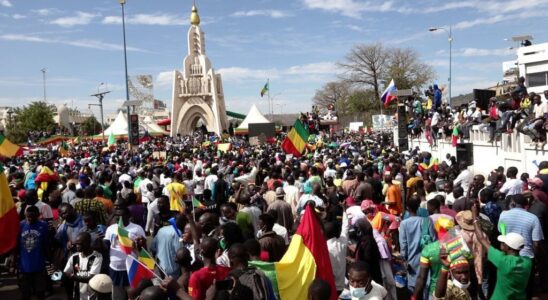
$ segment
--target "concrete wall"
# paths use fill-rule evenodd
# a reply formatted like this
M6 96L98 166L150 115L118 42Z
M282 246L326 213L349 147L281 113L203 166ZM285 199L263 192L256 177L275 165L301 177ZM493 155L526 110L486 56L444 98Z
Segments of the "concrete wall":
M507 168L513 166L518 168L519 173L526 172L530 174L536 174L538 169L535 164L548 159L548 145L544 147L544 150L536 150L528 137L518 133L508 134L503 134L501 141L492 144L488 142L488 134L479 130L476 125L471 131L471 137L470 141L473 145L473 152L474 164L469 168L476 174L488 175L490 171L500 166ZM447 152L456 157L456 148L453 148L450 141L438 141L438 147L433 149L430 146L424 136L419 139L409 139L409 145L411 150L418 146L423 151L431 152L434 158L438 158L440 162L444 160Z

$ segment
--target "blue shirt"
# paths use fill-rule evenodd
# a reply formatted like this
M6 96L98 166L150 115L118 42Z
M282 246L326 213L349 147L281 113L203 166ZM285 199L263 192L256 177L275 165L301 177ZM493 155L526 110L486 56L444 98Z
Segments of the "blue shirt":
M27 273L43 271L45 268L45 249L47 248L48 240L48 226L46 222L42 221L38 221L33 224L29 224L26 220L20 221L20 231L18 243L19 245L19 267L21 272Z
M520 256L524 256L534 258L533 241L542 241L544 238L539 219L533 214L521 208L515 208L502 212L499 219L498 227L499 229L502 222L506 225L506 233L510 233L512 232L520 234L525 240L525 246L520 252Z
M420 259L422 248L420 244L422 233L422 229L424 217L418 216L412 216L402 221L400 225L399 239L401 256L408 262L408 286L413 287L415 286L417 277L419 272ZM431 221L429 223L429 232L433 240L437 240L437 237Z
M155 254L159 261L160 266L164 269L168 276L172 276L174 278L178 278L180 275L180 270L179 266L175 261L176 253L179 248L183 245L180 241L173 227L171 225L160 228L152 243L151 247L151 251Z

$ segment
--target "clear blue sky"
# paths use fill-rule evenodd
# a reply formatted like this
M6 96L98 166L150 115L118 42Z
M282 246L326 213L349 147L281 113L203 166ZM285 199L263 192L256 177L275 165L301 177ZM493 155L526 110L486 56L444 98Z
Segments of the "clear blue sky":
M548 41L546 19L548 12L548 0L460 1L423 0L419 1L390 0L386 1L336 0L198 0L197 4L206 38L206 51L218 73L222 73L227 110L246 113L252 103L257 103L264 113L267 109L266 101L260 98L259 93L267 78L271 80L271 93L276 104L275 112L295 112L309 110L315 90L328 81L336 78L337 70L335 66L355 44L381 42L389 46L410 47L417 50L424 61L431 63L436 70L439 84L446 84L448 71L448 45L446 32L428 33L428 27L453 25L453 95L465 93L476 87L483 88L502 79L502 62L515 58L515 53L507 48L515 45L503 40L514 35L533 34L535 43ZM0 0L0 106L25 104L42 98L42 68L47 68L47 93L49 102L73 104L82 111L89 112L87 104L95 100L89 96L104 81L113 92L106 97L106 113L114 112L125 98L122 41L121 10L117 0L50 0L44 1ZM166 72L180 68L187 50L186 39L192 0L127 0L126 8L129 75L150 74L155 78L155 96L171 105L171 82Z

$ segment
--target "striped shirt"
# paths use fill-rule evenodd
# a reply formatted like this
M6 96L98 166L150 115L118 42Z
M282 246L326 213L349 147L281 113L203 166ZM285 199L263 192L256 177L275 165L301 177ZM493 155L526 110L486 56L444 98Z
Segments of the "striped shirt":
M499 219L499 229L501 223L505 223L507 234L512 232L520 234L525 240L525 246L520 252L520 256L524 256L534 258L533 241L542 241L544 238L542 229L538 217L521 208L514 208L510 210L502 212Z

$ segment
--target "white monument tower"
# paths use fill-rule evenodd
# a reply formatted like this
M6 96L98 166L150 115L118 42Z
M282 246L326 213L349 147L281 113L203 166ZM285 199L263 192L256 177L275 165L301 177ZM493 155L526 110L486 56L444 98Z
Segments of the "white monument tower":
M222 82L220 74L216 74L208 58L205 53L205 40L204 33L200 27L200 20L196 6L193 5L190 19L191 25L188 31L188 55L184 58L183 69L183 73L176 71L174 73L172 95L172 117L171 136L179 135L191 134L201 119L209 132L214 132L219 135L227 128L227 121Z

